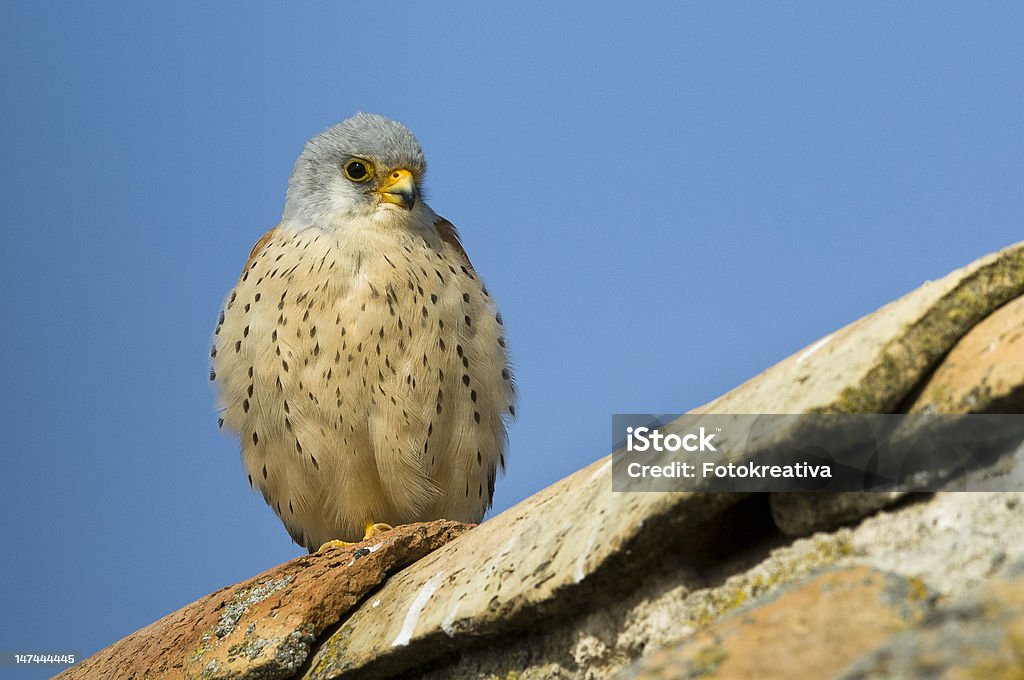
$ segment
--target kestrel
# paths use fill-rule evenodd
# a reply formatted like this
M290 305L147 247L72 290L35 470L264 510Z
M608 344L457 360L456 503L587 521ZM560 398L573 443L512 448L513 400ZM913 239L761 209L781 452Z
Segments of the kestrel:
M218 388L221 423L240 435L242 460L251 486L258 488L296 543L312 551L333 540L353 541L393 525L442 518L477 523L490 506L497 468L505 466L506 419L515 415L515 396L501 316L461 244L456 229L421 200L426 160L413 134L401 124L378 115L360 113L328 129L307 142L290 176L282 221L258 240L225 304L214 334L210 377Z

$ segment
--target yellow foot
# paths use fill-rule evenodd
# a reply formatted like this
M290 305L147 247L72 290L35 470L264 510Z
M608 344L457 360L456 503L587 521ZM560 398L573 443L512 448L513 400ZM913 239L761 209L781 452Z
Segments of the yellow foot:
M319 553L332 548L342 548L351 546L356 544L336 539L334 539L323 544L318 548L316 552Z
M366 522L363 539L364 541L376 535L394 529L391 525L384 523Z
M367 540L376 535L394 529L391 525L384 523L376 523L369 520L365 525L363 541ZM322 552L331 548L341 548L355 545L358 543L349 542L336 539L322 544L316 552Z

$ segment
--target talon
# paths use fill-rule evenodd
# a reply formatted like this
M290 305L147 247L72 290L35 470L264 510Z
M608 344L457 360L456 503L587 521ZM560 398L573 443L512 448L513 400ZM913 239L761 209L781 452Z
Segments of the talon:
M376 523L372 521L367 521L364 530L364 535L360 542L365 541L381 533L392 530L392 526L386 523ZM315 551L319 553L332 548L344 548L353 546L358 544L358 542L349 542L338 539L334 539L323 544Z
M368 521L365 526L365 531L363 539L364 541L369 539L376 535L394 529L391 525L384 523L375 523L371 521Z
M349 542L336 539L334 539L323 544L318 548L316 552L319 553L332 548L340 548L349 547L357 544Z

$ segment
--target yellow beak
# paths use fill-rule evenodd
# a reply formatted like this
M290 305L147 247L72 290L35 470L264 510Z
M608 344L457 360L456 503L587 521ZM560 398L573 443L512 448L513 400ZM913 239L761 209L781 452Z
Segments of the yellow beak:
M378 190L383 201L397 205L410 211L414 207L417 197L417 190L414 178L411 172L403 168L392 171Z

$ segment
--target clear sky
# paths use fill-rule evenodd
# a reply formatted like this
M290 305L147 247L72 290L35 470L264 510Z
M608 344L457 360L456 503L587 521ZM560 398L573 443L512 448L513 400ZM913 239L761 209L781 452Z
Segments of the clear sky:
M609 452L612 412L680 412L706 402L815 340L933 278L1024 237L1024 14L1020 3L587 3L135 3L6 2L0 6L4 235L0 257L3 370L0 499L2 531L0 650L65 649L90 653L201 596L301 554L242 473L236 441L218 432L207 375L209 341L220 306L256 239L280 217L288 173L305 139L358 110L383 113L411 127L427 153L429 203L461 229L468 252L502 307L521 389L520 418L511 429L510 473L497 484L497 512Z

